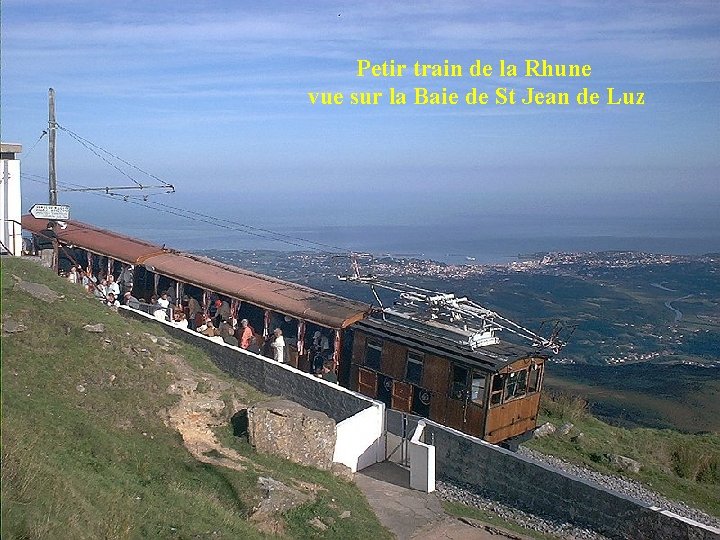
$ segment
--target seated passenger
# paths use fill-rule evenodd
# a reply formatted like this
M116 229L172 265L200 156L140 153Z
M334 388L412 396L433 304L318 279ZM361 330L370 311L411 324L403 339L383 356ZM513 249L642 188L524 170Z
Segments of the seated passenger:
M198 331L203 335L209 337L213 337L218 335L215 327L211 319L207 319L206 323L203 329L198 328Z
M174 325L183 328L188 328L188 322L183 311L177 310L174 313Z
M133 296L132 295L129 291L124 294L124 304L129 307L133 309L139 309L140 307L140 303L138 299Z
M109 306L116 309L120 306L120 303L116 298L114 293L110 292L107 296L106 303Z
M321 378L329 382L338 383L338 379L334 371L334 364L332 360L327 360L323 365Z

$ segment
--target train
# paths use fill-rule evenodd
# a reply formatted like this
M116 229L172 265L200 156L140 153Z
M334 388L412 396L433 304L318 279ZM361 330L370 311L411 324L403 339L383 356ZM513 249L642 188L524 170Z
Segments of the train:
M245 318L260 336L269 336L276 327L282 330L286 343L285 361L301 371L312 371L318 351L330 359L340 385L385 403L387 407L423 417L492 443L512 447L531 435L537 423L545 364L549 356L535 347L502 341L490 333L480 342L473 342L472 332L437 319L417 317L409 310L399 307L386 308L350 299L219 262L209 258L168 248L71 219L56 229L60 269L75 264L118 277L123 272L132 271L132 295L140 299L170 291L180 309L183 298L195 298L206 314L216 300L228 303L233 324ZM25 214L22 218L23 229L40 236L49 222ZM319 336L328 338L322 352L312 341Z

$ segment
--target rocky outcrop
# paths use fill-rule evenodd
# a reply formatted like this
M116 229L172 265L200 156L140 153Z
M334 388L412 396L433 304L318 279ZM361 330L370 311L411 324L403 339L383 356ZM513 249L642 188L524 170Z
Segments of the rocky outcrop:
M287 459L296 463L325 470L331 470L336 439L335 422L323 413L310 410L288 400L276 400L257 404L248 409L248 428L249 442L260 452L269 453Z
M175 379L167 389L167 393L179 396L179 400L169 409L161 413L167 425L174 428L181 434L184 446L199 461L240 471L245 469L247 459L236 451L221 444L215 435L213 428L225 424L229 421L230 411L243 407L242 396L236 394L237 388L211 375L196 373L180 356L167 354L162 357L162 362L173 368ZM232 409L228 408L221 396L232 395Z

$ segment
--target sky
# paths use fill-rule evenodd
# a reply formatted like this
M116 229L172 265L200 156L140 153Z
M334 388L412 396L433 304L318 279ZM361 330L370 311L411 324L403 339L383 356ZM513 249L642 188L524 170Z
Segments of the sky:
M720 6L718 2L535 1L521 2L313 2L167 1L2 0L1 140L20 143L26 205L46 201L47 153L47 92L55 88L58 124L58 182L88 186L127 185L129 179L72 138L70 132L176 187L177 193L156 198L176 206L237 217L270 226L292 217L303 223L339 225L355 222L407 224L471 220L478 215L523 216L540 228L548 215L574 215L576 219L624 220L630 213L652 219L693 220L694 234L720 234ZM359 61L434 64L447 61L463 66L463 77L358 77ZM461 100L471 88L493 95L498 87L514 88L523 96L529 86L540 92L568 92L570 105L467 105ZM59 200L72 205L72 216L104 224L118 216L146 216L146 210L84 194L60 192ZM414 87L459 92L461 103L455 106L388 105L390 86L413 97ZM590 64L591 76L584 78L523 78L526 59L547 59L550 64ZM644 105L616 106L605 104L607 88L644 94ZM347 98L343 105L312 105L307 92L342 92ZM346 100L351 92L384 92L378 106L350 105ZM583 86L602 94L598 106L579 106L573 100ZM519 65L521 77L500 78L497 74L500 59ZM478 60L495 68L492 77L470 77L467 69ZM134 168L128 173L143 184L154 181Z

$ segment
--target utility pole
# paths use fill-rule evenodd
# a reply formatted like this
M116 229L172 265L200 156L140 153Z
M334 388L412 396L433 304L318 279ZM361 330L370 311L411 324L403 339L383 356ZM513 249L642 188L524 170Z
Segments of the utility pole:
M49 163L49 205L58 205L57 196L56 165L56 130L55 107L55 91L51 87L48 92L49 100L49 120L48 124L49 144L49 153L48 157Z

